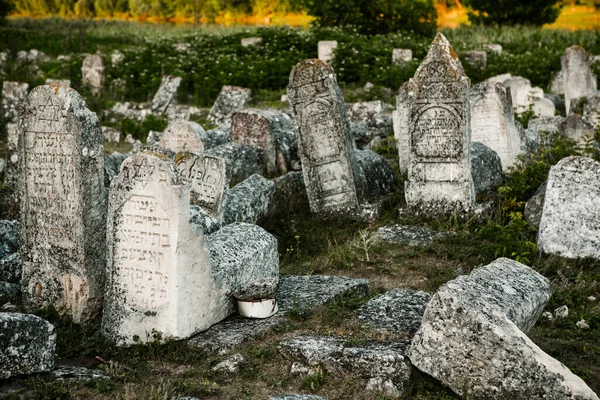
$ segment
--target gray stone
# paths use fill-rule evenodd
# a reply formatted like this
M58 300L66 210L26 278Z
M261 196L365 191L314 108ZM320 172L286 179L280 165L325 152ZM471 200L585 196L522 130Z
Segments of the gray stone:
M413 55L413 53L411 49L404 49L394 48L392 51L392 63L398 65L412 61Z
M263 38L261 37L248 37L246 38L242 38L241 41L241 45L244 47L253 46L257 46L261 44L263 40Z
M160 147L170 150L176 153L184 151L203 153L204 149L203 137L205 137L206 133L200 124L190 121L177 120L169 123L163 132L158 143Z
M518 122L517 125L521 140L521 152L524 154L531 154L536 153L540 149L542 142L542 138L536 130L532 129L523 129L521 125Z
M161 138L164 132L152 131L153 130L149 131L147 136L146 139L146 145L149 146L158 146Z
M334 52L338 45L338 42L334 40L327 40L323 41L318 41L318 60L329 63L334 57Z
M477 142L472 142L470 145L471 167L471 172L476 195L480 196L501 185L503 180L502 171L502 164L499 155L493 150L484 144Z
M21 285L17 283L0 282L0 307L7 303L17 304L20 297Z
M357 186L357 193L362 202L373 202L386 195L394 191L397 185L397 179L389 163L382 157L376 153L370 150L354 150L355 160L357 167L357 171L358 175L362 176L362 179L356 180L362 184Z
M226 161L227 173L231 178L232 183L240 182L255 174L262 174L263 170L262 162L262 158L257 148L253 146L244 144L231 142L211 148L205 151L204 154L222 158Z
M258 300L274 298L279 280L278 278L263 278L250 283L250 284L234 294L235 298L242 301L254 301Z
M411 372L411 363L404 354L408 344L404 342L369 342L357 347L345 345L344 340L332 337L300 336L288 340L282 341L277 348L284 358L300 363L312 369L322 368L331 375L345 372L359 375L367 380L374 378L381 378L385 380L391 380L399 393L403 392L409 380Z
M127 154L115 153L104 157L104 184L105 188L109 188L112 180L119 173L121 164L128 156Z
M429 293L404 289L393 289L383 294L375 297L360 308L357 312L359 318L369 330L399 334L411 335L415 333L420 326L423 313L427 304L431 297Z
M110 380L111 378L101 371L84 367L79 367L64 365L59 365L49 372L48 372L41 376L47 380L55 381L78 382L87 382L93 380Z
M580 115L576 114L571 114L562 123L559 128L561 132L567 137L583 145L585 144L587 140L594 138L595 131L594 127L588 122L583 119Z
M528 223L531 227L537 230L539 227L541 219L547 183L545 180L544 182L537 190L534 194L526 203L524 208L523 217Z
M0 379L5 379L14 376L49 371L54 367L54 354L56 346L56 332L54 326L48 322L34 315L13 313L0 313Z
M222 224L227 225L236 222L244 222L254 224L269 213L273 202L273 197L275 189L274 182L266 179L260 175L255 174L232 188L226 192L223 208L222 217Z
M21 256L23 260L22 287L25 310L37 310L51 306L77 323L89 322L98 316L101 309L105 272L105 252L106 202L103 171L103 144L102 133L95 113L88 110L82 97L73 89L53 86L37 86L30 94L22 109L19 125L19 182L21 206Z
M21 257L19 252L15 252L0 259L0 282L2 281L12 283L20 283L22 272L22 262Z
M120 141L121 131L117 129L110 127L102 126L101 128L103 135L104 140L109 143L117 143Z
M37 63L39 62L41 63L50 61L50 57L43 52L36 49L31 49L28 51L19 51L17 54L17 60L23 62Z
M439 288L428 304L423 317L421 327L413 339L408 355L415 367L439 380L461 396L470 398L513 399L598 399L582 380L573 374L563 365L546 354L524 334L532 328L552 293L551 282L530 268L513 260L501 258L488 265L476 269L469 275L463 275Z
M591 257L600 259L600 201L600 164L592 159L583 157L569 157L563 159L551 168L548 178L538 236L538 249L545 253L558 255L568 258L576 258Z
M595 95L588 97L584 105L583 110L583 118L592 125L594 129L600 128L600 94L595 94Z
M54 85L66 87L71 87L71 81L68 79L57 79L47 78L45 81L45 85Z
M241 354L237 353L225 360L219 363L211 369L212 371L220 373L235 373L239 371L239 365L245 361L244 357Z
M427 213L450 212L473 209L475 201L475 193L472 179L469 152L470 131L469 80L465 74L457 55L443 34L438 33L432 44L426 57L415 73L414 77L404 84L397 99L397 119L400 124L395 123L395 134L399 151L400 169L408 170L408 179L405 183L405 197L409 208Z
M82 85L88 87L93 96L98 96L103 88L105 76L105 67L100 52L95 54L89 55L84 59L82 66Z
M165 112L168 120L170 121L181 120L187 121L191 119L192 116L200 114L201 110L197 107L183 104L169 104Z
M221 223L219 219L215 218L208 214L205 210L200 207L191 205L190 208L190 225L196 225L196 228L201 230L205 234L209 234L214 232L221 228Z
M555 116L553 117L542 117L534 118L530 119L528 125L528 129L532 129L538 133L544 132L553 133L563 133L565 118L561 116Z
M272 329L285 323L285 315L291 311L300 312L313 309L328 303L341 296L351 293L356 293L363 296L367 294L369 281L365 279L350 278L334 276L281 276L275 297L278 303L279 312L270 318L264 319L248 319L235 316L212 327L208 330L191 339L188 343L193 346L198 347L214 353L227 354L236 346L246 341L259 337Z
M471 113L471 141L482 143L497 153L501 161L502 171L506 171L515 164L517 157L521 151L521 142L518 128L515 124L511 95L501 83L484 82L474 86L470 91ZM473 155L471 160L473 164Z
M282 395L271 397L270 396L268 400L327 400L326 398L319 396L314 395L298 394L284 394L286 395Z
M430 247L434 240L441 240L446 237L449 233L441 232L437 232L424 227L405 225L393 225L381 227L376 231L376 236L381 240L392 243L403 243L414 246Z
M25 83L7 81L3 81L2 88L2 100L0 116L9 123L13 123L17 122L20 106L25 100L27 96L29 85Z
M292 71L287 89L291 108L299 136L299 150L311 212L318 215L327 216L345 214L355 214L358 210L357 177L349 126L345 113L345 107L342 94L338 86L335 73L330 66L319 60L306 60L297 64Z
M202 154L196 154L188 152L181 152L176 155L175 160L178 170L183 180L191 189L190 204L194 206L198 206L202 208L214 219L219 219L222 211L222 204L226 189L227 190L230 178L227 175L227 170L225 160L221 158Z
M161 83L152 101L152 106L151 108L153 113L160 114L165 112L170 104L173 100L176 94L178 88L183 78L169 75L166 75L162 77Z
M478 51L475 50L471 51L467 51L464 58L466 63L475 68L485 69L487 66L487 53L484 51Z
M5 257L17 251L20 247L20 225L18 221L6 220L0 220L0 259Z
M580 46L575 45L566 49L564 54L561 58L561 69L563 80L563 86L567 116L570 112L571 102L575 99L582 97L586 97L594 95L597 88L596 77L592 74L589 54Z
M4 184L6 187L14 189L18 182L18 162L19 158L18 151L18 123L9 123L6 125L7 133L7 160L6 169L4 175Z
M564 98L564 79L563 70L559 70L553 77L550 84L550 89L553 94L558 95L562 95Z
M357 142L357 146L362 148L367 144L375 137L380 137L385 138L392 130L392 117L384 112L386 108L383 102L379 101L370 101L368 102L360 102L352 104L346 104L346 113L347 117L350 122L353 135ZM353 128L352 126L357 124L361 129ZM358 135L353 131L360 132ZM364 134L361 133L364 128Z
M258 148L261 153L265 176L270 176L287 173L291 169L293 161L299 161L297 137L292 120L286 113L274 110L245 109L233 112L231 130L231 140L235 142L252 145Z
M231 142L231 127L227 125L222 125L218 127L205 132L207 134L203 137L203 141L205 146L205 150L225 144Z
M484 50L488 51L497 55L501 55L503 51L503 47L499 44L484 44L483 46Z
M544 93L544 97L548 99L553 102L555 109L555 111L557 111L562 115L566 115L566 111L564 99L557 95L552 93Z
M210 111L208 118L209 121L214 124L221 125L230 121L234 111L244 108L251 95L251 90L244 88L232 86L224 86L218 96L213 106Z

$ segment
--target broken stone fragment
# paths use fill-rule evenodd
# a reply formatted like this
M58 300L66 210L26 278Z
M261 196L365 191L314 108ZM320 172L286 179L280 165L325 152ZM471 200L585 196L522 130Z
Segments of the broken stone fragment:
M273 181L268 180L261 175L255 174L227 191L225 197L222 215L222 224L227 225L236 222L244 222L254 224L269 213L272 207L275 188Z
M471 167L471 172L476 195L480 196L501 185L503 180L502 173L502 164L499 155L493 150L484 144L477 142L472 142L470 145Z
M262 162L262 158L257 148L253 146L245 144L231 142L211 148L205 151L205 154L222 158L226 161L227 175L231 177L232 184L241 182L254 174L262 174L263 170Z

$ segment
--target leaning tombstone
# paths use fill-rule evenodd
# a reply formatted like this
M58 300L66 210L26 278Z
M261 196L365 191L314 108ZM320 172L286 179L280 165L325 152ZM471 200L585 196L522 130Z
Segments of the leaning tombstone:
M199 206L204 210L212 217L216 219L220 218L224 194L228 186L229 181L227 174L226 164L224 159L204 154L197 154L189 152L181 152L176 155L175 160L178 170L184 182L189 185L191 190L190 199L190 204L194 206Z
M71 87L71 81L68 79L55 79L47 78L45 82L46 85L54 85L66 87Z
M105 68L104 63L100 54L96 52L96 54L89 55L84 59L82 67L82 84L90 89L90 92L95 96L99 95L103 87L105 75L104 74Z
M167 75L162 78L160 86L153 99L152 104L152 112L156 114L164 113L174 97L181 82L182 79L183 78L169 75Z
M401 65L408 62L412 61L413 55L413 54L411 49L404 49L394 48L392 51L392 63L397 65Z
M329 63L334 57L334 50L338 47L338 42L334 40L327 41L318 41L318 59L325 62Z
M103 137L96 114L88 110L82 97L73 89L53 86L38 86L32 91L24 105L19 124L19 183L21 206L21 255L23 262L22 281L22 295L25 308L31 311L51 307L78 323L90 322L98 315L102 307L102 299L105 274L105 221L106 206L103 170Z
M442 33L438 33L432 44L426 57L411 79L403 85L398 101L402 103L403 118L408 121L407 128L401 132L408 137L401 137L398 146L408 147L408 179L405 185L405 193L407 204L410 208L417 209L430 213L447 212L472 209L475 201L474 187L472 179L469 153L470 133L469 79L465 74L457 54Z
M316 214L325 215L355 213L358 209L358 200L356 188L356 173L353 169L354 161L353 147L350 139L349 128L346 118L344 101L336 80L336 75L330 66L319 60L306 60L297 64L291 72L289 84L287 89L291 108L299 136L299 150L311 211Z
M25 101L29 87L27 83L4 81L2 85L2 92L1 117L9 123L16 123L19 113L19 105Z
M575 45L566 49L564 54L561 58L561 62L566 111L568 116L570 111L571 101L577 98L590 96L594 94L597 88L596 76L592 74L590 61L588 53L582 47Z
M471 115L471 141L482 143L494 150L500 157L503 172L507 170L514 165L521 150L521 142L519 132L516 127L510 94L501 83L483 82L474 86L470 93Z
M230 123L233 112L242 108L245 106L249 99L251 94L251 90L244 88L232 86L224 86L218 96L209 114L208 119L211 123L219 125Z
M205 133L204 129L197 123L190 121L183 121L179 120L170 123L165 129L158 143L160 147L170 150L176 153L182 151L203 152L204 148L202 137Z

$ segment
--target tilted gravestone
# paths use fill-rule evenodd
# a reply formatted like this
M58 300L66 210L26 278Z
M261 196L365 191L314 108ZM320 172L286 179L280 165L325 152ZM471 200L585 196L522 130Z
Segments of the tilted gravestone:
M93 96L99 95L103 87L105 75L104 77L105 67L101 56L100 53L89 55L84 59L82 66L82 84L88 87Z
M565 103L567 115L569 114L572 100L582 97L592 96L595 92L597 88L596 76L592 74L589 55L582 47L575 45L566 49L564 54L561 58L561 70L563 82L563 87L565 99Z
M332 68L320 60L306 60L296 65L291 73L287 90L290 104L299 136L299 149L310 207L313 213L325 215L351 213L358 209L358 200L352 146L350 139L348 123L346 119L344 100L337 84L336 77Z
M181 152L176 155L175 162L181 176L185 183L191 187L190 204L201 207L212 217L216 219L220 218L225 190L227 189L229 182L227 175L226 163L224 159L217 157L204 154L197 154L189 152Z
M181 82L182 78L174 76L167 75L162 78L160 86L153 99L151 108L153 113L164 113L174 97Z
M425 59L409 82L405 83L398 98L399 108L398 112L406 123L401 131L396 133L399 140L398 148L408 148L407 154L401 155L408 170L408 179L405 185L405 193L407 204L410 208L421 209L430 213L472 209L475 198L469 156L470 132L469 80L465 74L457 54L443 35L439 32L433 42Z
M500 157L503 171L507 171L509 167L513 166L520 152L521 144L520 135L515 123L510 94L501 83L483 82L473 87L470 93L471 115L471 141L485 144L497 153Z
M208 119L211 123L219 125L225 124L230 122L233 112L244 107L250 98L251 94L251 90L249 89L233 86L224 86L218 96L209 114Z
M184 121L178 120L170 123L165 129L158 143L160 147L176 152L184 151L203 152L204 148L202 137L205 133L203 128L197 123L190 121Z
M23 302L27 310L46 308L51 306L77 323L87 322L95 318L101 309L105 270L105 243L106 209L103 166L104 156L102 133L96 114L88 110L82 97L74 89L52 86L38 86L32 91L24 105L19 124L19 183L21 206L21 256L23 260L22 283Z

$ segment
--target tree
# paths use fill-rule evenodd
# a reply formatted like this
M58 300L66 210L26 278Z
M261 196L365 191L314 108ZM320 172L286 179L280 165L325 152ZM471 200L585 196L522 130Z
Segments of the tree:
M506 0L502 1L494 0L469 0L468 4L474 11L468 13L469 19L472 23L487 25L526 25L541 26L545 24L554 22L558 17L560 13L560 6L561 0Z
M437 16L432 0L305 0L305 4L308 14L315 17L313 24L317 26L327 27L338 26L356 26L363 34L382 34L400 31L413 31L429 35L435 33Z
M8 0L0 0L0 25L4 24L6 20L6 16L13 10L13 4Z

